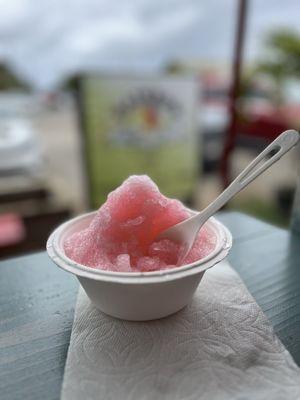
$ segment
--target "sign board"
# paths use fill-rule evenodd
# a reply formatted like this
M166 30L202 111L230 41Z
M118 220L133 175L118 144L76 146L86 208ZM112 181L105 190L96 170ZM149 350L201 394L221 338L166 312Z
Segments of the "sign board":
M197 175L198 156L195 126L195 108L197 104L197 85L194 78L173 76L127 77L92 75L81 78L80 85L80 100L82 115L82 120L90 193L91 207L96 208L104 202L108 193L117 187L131 174L147 174L157 183L161 191L168 196L184 200L192 197Z

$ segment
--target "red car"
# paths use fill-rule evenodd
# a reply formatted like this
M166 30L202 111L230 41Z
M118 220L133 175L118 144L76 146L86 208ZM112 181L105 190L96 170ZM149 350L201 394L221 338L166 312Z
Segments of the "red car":
M238 133L237 142L242 145L260 147L261 145L265 146L266 142L270 142L284 130L298 127L300 123L300 106L290 104L278 107L274 102L272 92L261 85L257 84L252 86L240 100L238 110L239 110ZM215 75L211 74L201 79L202 93L200 106L199 127L203 136L202 145L203 151L204 169L209 169L214 166L220 159L223 149L225 139L226 129L229 121L228 104L228 95L229 89L228 80L221 79Z

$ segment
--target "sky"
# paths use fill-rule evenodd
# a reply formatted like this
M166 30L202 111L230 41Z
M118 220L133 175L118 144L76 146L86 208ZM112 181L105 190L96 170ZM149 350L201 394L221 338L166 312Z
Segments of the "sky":
M76 71L91 70L126 72L131 71L157 71L169 61L179 59L205 60L209 62L229 63L232 55L237 0L80 0L0 0L0 62L8 64L17 75L34 87L41 89L50 89L59 85L68 76ZM249 8L245 49L245 58L250 61L260 56L264 50L263 41L267 32L279 26L298 29L300 12L300 0L249 0Z

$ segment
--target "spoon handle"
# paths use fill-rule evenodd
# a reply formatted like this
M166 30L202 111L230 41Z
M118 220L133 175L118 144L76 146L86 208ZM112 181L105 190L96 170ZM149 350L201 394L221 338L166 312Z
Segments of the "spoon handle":
M239 192L261 174L277 161L294 146L296 145L300 137L298 132L294 130L287 130L280 135L256 157L236 178L215 200L200 213L201 219L206 220L217 211L225 204L236 194Z

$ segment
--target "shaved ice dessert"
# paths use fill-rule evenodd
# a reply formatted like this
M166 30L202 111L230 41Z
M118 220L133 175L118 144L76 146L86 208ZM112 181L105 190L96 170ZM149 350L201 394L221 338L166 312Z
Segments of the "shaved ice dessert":
M92 268L121 272L143 272L176 268L181 250L181 244L167 239L156 240L157 236L166 229L190 217L189 212L180 201L168 198L161 194L154 182L147 176L131 176L118 188L109 194L107 200L100 208L87 228L70 236L64 243L64 249L67 256L76 262ZM216 236L204 225L200 231L192 249L183 261L182 265L194 262L206 256L216 247Z

